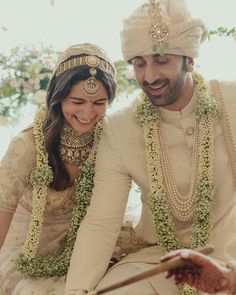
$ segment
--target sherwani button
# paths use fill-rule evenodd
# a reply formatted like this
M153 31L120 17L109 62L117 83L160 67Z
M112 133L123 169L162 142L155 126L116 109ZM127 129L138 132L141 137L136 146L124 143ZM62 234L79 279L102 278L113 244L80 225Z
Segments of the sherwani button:
M186 128L185 132L186 134L186 135L190 136L194 134L194 127L190 127Z

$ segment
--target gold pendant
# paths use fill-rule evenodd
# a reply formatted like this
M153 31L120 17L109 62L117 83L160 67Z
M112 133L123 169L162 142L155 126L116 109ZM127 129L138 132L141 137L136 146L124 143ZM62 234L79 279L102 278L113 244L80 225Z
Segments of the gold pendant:
M88 78L85 82L81 89L82 89L82 91L85 95L90 96L94 96L98 93L99 89L99 85L98 82L95 77L91 76L93 77Z

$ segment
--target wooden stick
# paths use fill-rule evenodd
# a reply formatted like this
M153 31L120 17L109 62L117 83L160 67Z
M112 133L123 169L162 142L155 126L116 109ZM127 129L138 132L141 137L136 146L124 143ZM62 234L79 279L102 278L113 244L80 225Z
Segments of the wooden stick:
M108 292L122 287L136 282L158 274L169 270L173 268L175 268L183 266L184 264L183 260L179 257L175 257L170 261L165 262L147 271L141 273L119 282L112 285L99 290L95 290L89 293L88 295L97 295L104 294ZM214 249L210 246L211 247L207 247L199 249L198 252L202 253L203 254L208 254L212 253Z

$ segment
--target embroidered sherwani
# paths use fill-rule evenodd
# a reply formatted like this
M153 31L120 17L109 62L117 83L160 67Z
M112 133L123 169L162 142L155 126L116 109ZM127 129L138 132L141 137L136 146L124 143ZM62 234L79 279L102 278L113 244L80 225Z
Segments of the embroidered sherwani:
M66 294L82 294L82 289L89 290L102 288L145 270L149 269L158 264L163 253L158 244L155 233L155 229L149 209L147 194L150 190L145 159L143 132L136 120L134 112L137 104L137 99L131 105L107 118L104 127L104 132L98 152L96 167L95 184L92 201L87 214L78 232L77 239L71 261L71 266L67 277ZM223 261L236 259L236 193L235 178L236 156L235 144L236 134L236 83L224 83L220 85L212 83L209 89L210 93L214 87L214 95L221 105L221 118L214 124L214 171L215 191L213 219L213 227L210 242L215 248L212 256ZM169 111L161 108L162 126L164 130L168 146L170 162L178 190L182 196L187 196L190 184L192 164L192 156L195 133L195 116L194 109L196 102L195 95L185 108L179 112ZM130 187L131 180L136 182L142 193L142 214L136 229L137 233L149 246L127 256L104 276L111 253L117 237L124 212ZM178 294L178 290L171 280L164 280L164 275L159 275L110 293L123 295L134 294L144 295L151 294L169 295ZM173 217L175 225L175 234L184 247L189 247L191 242L192 222L181 222Z

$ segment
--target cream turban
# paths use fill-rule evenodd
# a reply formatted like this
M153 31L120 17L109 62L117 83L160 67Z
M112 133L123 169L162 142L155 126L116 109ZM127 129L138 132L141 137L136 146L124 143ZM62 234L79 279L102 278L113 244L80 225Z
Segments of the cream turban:
M165 49L160 52L160 48L155 48L154 45L155 44L150 35L149 32L151 24L151 19L148 8L148 5L143 5L136 9L131 16L123 21L123 29L121 32L121 43L123 55L125 60L128 61L136 56L141 56L153 54L170 54L188 56L192 58L197 58L200 44L207 38L207 28L201 20L192 18L186 4L186 0L159 0L162 11L163 22L166 26L168 31L168 35L164 45Z

